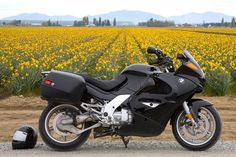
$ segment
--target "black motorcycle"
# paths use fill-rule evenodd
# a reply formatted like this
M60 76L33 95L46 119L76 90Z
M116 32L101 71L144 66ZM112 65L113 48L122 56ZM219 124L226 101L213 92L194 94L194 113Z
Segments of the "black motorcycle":
M127 148L129 140L128 136L140 136L147 137L160 135L164 130L169 121L172 126L173 134L177 141L184 147L191 150L204 150L213 146L219 139L221 132L221 121L218 113L211 103L207 101L193 98L196 93L202 92L205 81L205 77L199 65L187 50L176 56L181 61L181 65L176 71L171 58L163 54L163 52L153 47L149 47L147 51L148 53L157 55L157 59L152 61L151 65L137 64L130 65L126 68L115 78L111 80L101 80L90 77L84 74L76 74L60 71L42 72L43 77L43 81L41 85L41 97L48 101L48 105L42 113L39 122L39 130L42 138L45 143L52 148L59 150L68 150L82 145L89 137L92 129L95 138L105 136L119 135Z

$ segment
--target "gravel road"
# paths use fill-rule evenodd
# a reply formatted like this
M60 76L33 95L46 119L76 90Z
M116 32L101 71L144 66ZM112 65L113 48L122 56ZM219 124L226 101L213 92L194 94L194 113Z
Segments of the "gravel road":
M6 143L0 144L0 157L28 157L26 156L34 157L49 157L53 156L60 157L66 157L68 154L68 157L78 156L95 157L117 157L122 156L135 157L152 156L159 157L157 156L165 157L169 156L182 157L198 157L202 156L209 157L213 156L216 157L236 157L236 141L221 141L217 143L214 147L206 151L201 152L197 152L189 151L181 147L177 142L171 141L130 141L127 150L121 141L107 141L95 140L91 140L86 143L79 149L67 152L61 152L55 151L51 149L44 144L41 143L36 145L35 149L25 150L11 150L11 143Z

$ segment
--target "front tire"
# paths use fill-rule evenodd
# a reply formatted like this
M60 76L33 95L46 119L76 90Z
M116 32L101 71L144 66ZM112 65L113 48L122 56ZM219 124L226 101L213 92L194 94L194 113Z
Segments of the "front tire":
M51 114L53 110L57 109L61 106L61 110L69 108L76 110L80 110L75 106L67 104L57 105L49 104L43 111L40 117L39 122L39 132L44 142L50 147L56 150L71 150L81 146L88 138L90 134L91 130L89 130L76 137L68 142L64 142L56 139L51 135L50 134L48 130L48 125L47 127L46 122L48 121L48 117L50 113ZM84 128L86 128L90 126L90 124L88 123L84 123ZM69 134L67 133L60 133L64 135ZM58 129L57 132L59 132Z
M192 125L190 124L192 124L185 116L186 113L182 110L177 111L172 122L172 131L175 138L182 146L190 150L197 151L202 151L208 149L214 145L218 140L220 136L222 127L220 117L218 113L214 107L212 106L205 106L200 108L198 113L199 123L199 127L197 128Z

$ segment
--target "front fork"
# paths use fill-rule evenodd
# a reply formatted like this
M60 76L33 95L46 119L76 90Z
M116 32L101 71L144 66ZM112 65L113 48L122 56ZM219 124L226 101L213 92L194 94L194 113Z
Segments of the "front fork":
M189 106L188 106L186 101L184 101L183 105L184 111L185 109L186 117L190 120L191 120L192 123L196 128L198 125L194 119L192 113L190 111Z

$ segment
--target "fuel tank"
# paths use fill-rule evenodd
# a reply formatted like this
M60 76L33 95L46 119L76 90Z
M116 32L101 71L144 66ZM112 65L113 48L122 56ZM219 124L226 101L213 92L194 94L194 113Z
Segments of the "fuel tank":
M155 86L155 82L152 77L151 79L150 76L150 75L154 73L162 73L158 67L142 64L132 64L124 69L120 74L121 75L125 76L126 80L127 80L120 88L110 92L103 91L98 89L93 89L89 87L87 87L87 90L90 94L102 99L109 100L109 101L115 98L116 96L124 94L128 94L132 95L138 91L146 87Z
M129 73L130 74L136 74L148 76L146 75L153 73L154 71L158 73L158 72L162 73L160 69L157 67L149 65L143 64L133 64L129 66L124 69L121 73L121 74L125 74Z

